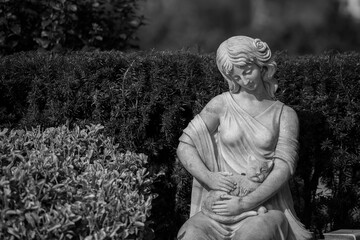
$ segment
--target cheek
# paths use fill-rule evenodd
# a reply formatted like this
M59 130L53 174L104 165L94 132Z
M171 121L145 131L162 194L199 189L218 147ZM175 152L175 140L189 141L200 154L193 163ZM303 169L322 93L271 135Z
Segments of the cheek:
M262 74L259 72L255 73L250 77L254 80L257 81L258 81L258 82L262 80L263 78Z

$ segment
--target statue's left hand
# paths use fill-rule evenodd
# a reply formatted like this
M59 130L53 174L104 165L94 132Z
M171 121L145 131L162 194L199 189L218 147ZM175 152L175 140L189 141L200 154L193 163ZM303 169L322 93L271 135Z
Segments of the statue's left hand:
M221 200L215 201L212 206L212 208L213 212L219 215L225 216L229 216L238 215L244 212L245 209L241 206L241 198L237 196L233 196L228 194L225 194L221 195Z

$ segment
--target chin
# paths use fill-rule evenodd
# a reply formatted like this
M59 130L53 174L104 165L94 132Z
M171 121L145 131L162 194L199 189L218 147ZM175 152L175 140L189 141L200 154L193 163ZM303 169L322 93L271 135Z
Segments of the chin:
M261 182L262 179L258 178L260 177L255 176L250 178L253 182Z
M247 90L251 91L255 91L256 89L256 85L255 85L251 87L245 87Z

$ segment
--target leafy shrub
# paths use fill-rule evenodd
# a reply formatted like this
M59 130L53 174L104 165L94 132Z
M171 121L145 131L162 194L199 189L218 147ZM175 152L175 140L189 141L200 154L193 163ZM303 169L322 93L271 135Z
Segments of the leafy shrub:
M135 42L136 38L135 32L143 23L143 17L136 13L138 0L82 0L78 1L74 0L2 0L0 12L2 16L0 20L0 54L9 54L20 51L27 51L39 48L49 50L62 48L71 50L84 48L117 49L123 50L127 48L136 46Z
M116 239L151 239L153 234L148 221L154 195L150 191L154 178L146 169L147 158L144 154L120 153L116 144L109 138L100 133L102 125L92 125L82 129L76 127L71 131L65 126L54 128L48 128L43 131L38 127L31 130L10 130L4 129L0 134L0 157L1 161L0 178L0 238L5 239Z

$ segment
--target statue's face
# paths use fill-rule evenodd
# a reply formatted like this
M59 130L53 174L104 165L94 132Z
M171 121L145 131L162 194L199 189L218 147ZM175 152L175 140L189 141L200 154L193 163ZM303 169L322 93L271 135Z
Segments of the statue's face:
M261 70L259 66L255 64L251 63L252 64L247 64L243 66L235 66L231 75L232 79L237 83L239 84L241 88L252 91L256 90L259 85L262 84Z

